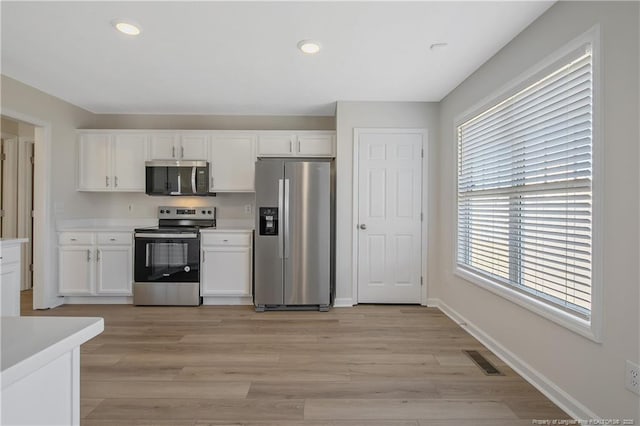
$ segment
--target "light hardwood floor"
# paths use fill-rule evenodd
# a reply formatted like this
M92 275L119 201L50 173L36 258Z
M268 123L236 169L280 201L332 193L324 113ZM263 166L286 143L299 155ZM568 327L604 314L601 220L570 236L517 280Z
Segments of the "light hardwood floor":
M67 305L47 311L31 311L30 293L23 292L22 315L99 316L105 318L105 331L81 347L81 388L82 424L89 426L144 425L357 426L522 426L532 424L532 419L568 419L567 415L526 382L477 341L436 309L414 306L361 305L353 308L337 308L327 312L277 312L255 313L251 307L137 307L126 305ZM501 370L504 376L487 376L463 353L463 349L476 349Z

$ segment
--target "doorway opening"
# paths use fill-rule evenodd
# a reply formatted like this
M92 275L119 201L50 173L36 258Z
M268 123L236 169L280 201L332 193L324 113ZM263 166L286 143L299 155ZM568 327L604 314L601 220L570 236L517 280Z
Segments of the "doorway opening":
M1 131L7 134L7 140L17 135L22 151L18 150L18 158L28 159L29 164L23 165L23 171L31 167L32 172L21 173L18 179L19 183L31 196L21 196L22 204L17 201L17 195L7 194L6 205L18 206L19 211L16 215L22 225L22 232L27 232L30 227L29 243L24 249L28 253L22 257L22 261L29 270L20 274L30 281L23 281L22 288L32 287L32 309L45 309L61 305L64 299L57 295L56 274L52 244L55 238L55 228L52 223L50 195L51 191L51 123L29 115L6 108L3 108L1 117ZM13 229L12 221L3 221L2 227L6 226L9 230ZM0 183L4 197L4 183ZM12 167L5 161L3 166ZM0 175L7 176L3 171Z
M33 206L34 150L35 126L3 117L1 126L0 153L0 237L5 239L14 238L25 238L29 240L26 244L22 244L21 281L20 287L21 291L31 290L33 285Z

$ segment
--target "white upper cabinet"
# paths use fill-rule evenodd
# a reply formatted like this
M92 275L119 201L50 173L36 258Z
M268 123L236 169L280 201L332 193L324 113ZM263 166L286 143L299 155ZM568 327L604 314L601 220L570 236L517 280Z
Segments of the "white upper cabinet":
M135 191L144 192L145 188L145 170L144 165L147 155L146 145L147 141L147 136L143 134L115 134L112 144L112 157L116 161L112 161L113 185L116 191Z
M111 135L107 134L81 134L79 137L79 176L78 189L83 190L96 190L103 191L110 189L111 171L111 163L110 159L111 149Z
M296 140L296 135L292 133L267 133L267 134L258 134L258 156L289 156L294 154L294 143Z
M331 131L319 132L301 131L296 133L284 132L266 132L258 134L258 150L257 155L260 157L286 157L290 156L309 157L335 157L335 132Z
M78 167L78 190L85 191L115 191L144 192L145 186L144 163L147 156L147 135L138 133L114 132L81 132L79 136Z
M150 135L150 151L152 160L197 160L206 161L208 157L208 152L210 136L207 132L166 132L164 133L154 133Z
M250 192L254 191L254 177L256 156L255 151L256 138L255 134L232 133L227 134L213 134L210 146L210 192Z
M160 134L150 134L150 157L152 160L169 159L176 159L176 146L179 146L179 135L176 133L164 133Z
M335 134L328 134L324 133L320 134L304 134L298 135L296 150L296 154L302 156L308 156L335 157Z
M180 140L180 159L187 160L206 160L208 157L208 150L210 137L208 133L190 133L186 134L182 134Z
M331 158L335 157L336 136L334 131L252 131L204 130L78 130L79 142L78 191L114 191L145 192L145 160L189 160L208 161L210 169L210 192L254 192L254 181L255 161L257 157L318 157Z

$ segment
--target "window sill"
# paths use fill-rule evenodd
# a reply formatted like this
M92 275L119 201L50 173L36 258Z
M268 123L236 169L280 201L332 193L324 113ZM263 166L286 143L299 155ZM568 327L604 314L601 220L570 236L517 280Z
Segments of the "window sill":
M597 343L601 343L600 333L595 328L593 324L593 319L589 322L580 318L573 316L569 313L553 307L517 291L510 289L502 284L498 284L489 279L457 266L456 267L454 273L457 276L509 301L518 305L536 314L592 341Z

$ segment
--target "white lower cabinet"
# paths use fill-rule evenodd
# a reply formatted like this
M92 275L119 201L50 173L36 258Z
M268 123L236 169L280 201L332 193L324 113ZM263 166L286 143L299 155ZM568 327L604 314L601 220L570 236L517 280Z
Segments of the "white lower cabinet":
M202 246L201 267L201 292L204 304L252 304L252 231L224 232L212 231L201 233Z
M115 296L130 296L132 292L133 270L132 233L122 232L61 232L59 236L59 294L65 296L92 296L96 295Z
M21 277L21 243L16 243L9 245L10 241L5 242L7 243L0 242L0 316L20 316L20 299Z
M61 246L59 250L59 291L60 295L91 295L93 292L93 278L95 274L95 266L92 260L93 246Z
M97 270L96 272L97 286L96 290L98 294L121 295L130 295L132 282L132 262L133 254L131 246L98 246L96 253L96 260Z

